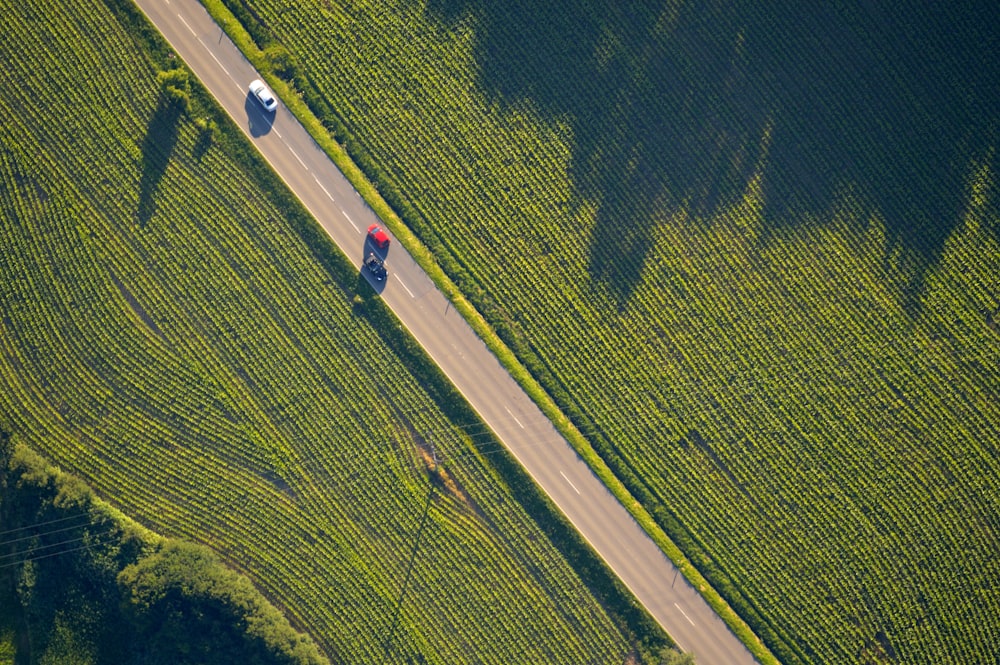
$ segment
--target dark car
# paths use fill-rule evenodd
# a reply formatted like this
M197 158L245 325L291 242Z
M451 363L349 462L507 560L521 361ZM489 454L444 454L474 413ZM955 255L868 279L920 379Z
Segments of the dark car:
M377 249L381 251L385 251L388 250L390 243L390 238L380 226L376 224L373 224L368 227L368 238Z
M371 273L375 280L380 282L386 279L387 273L383 260L373 253L370 253L363 266Z

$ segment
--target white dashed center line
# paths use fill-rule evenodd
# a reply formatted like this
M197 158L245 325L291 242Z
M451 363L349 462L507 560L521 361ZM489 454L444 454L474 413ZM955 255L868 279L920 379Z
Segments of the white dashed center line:
M181 14L178 13L178 17L185 27L190 31L192 35L197 36L197 34L186 21Z
M324 186L317 175L313 174L314 179L319 187L321 188L331 201L335 202L337 200L333 196Z
M344 216L356 231L359 233L361 232L359 227L357 226L353 220L348 214L346 211L342 210L341 211Z
M691 619L683 610L679 605L679 604L675 602L674 605L688 621L692 626L695 626L695 623Z
M308 170L308 168L305 164L304 162L294 150L289 146L287 146L292 155L297 159L304 169Z
M411 292L405 284L398 276L394 276L395 278L404 289L410 296L412 299L414 296L412 292Z
M505 409L508 413L523 430L524 426L511 411L508 407L504 406Z
M579 490L576 487L570 480L566 475L564 472L560 471L560 473L570 486L575 490L577 494L581 494Z
M229 78L235 82L235 80L230 73L214 53L210 49L206 43L199 37L199 41L209 54L215 61L222 70L226 73ZM242 87L239 88L242 90Z

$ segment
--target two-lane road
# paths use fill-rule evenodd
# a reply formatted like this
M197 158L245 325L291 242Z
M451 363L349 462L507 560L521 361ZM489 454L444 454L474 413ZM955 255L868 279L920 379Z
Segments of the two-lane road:
M755 663L754 658L565 441L440 292L398 243L393 243L387 263L390 272L381 297L522 465L682 649L695 652L701 665L735 665ZM339 171L283 106L269 118L246 92L248 83L259 76L196 0L136 0L139 5L180 56L218 100L343 251L356 265L361 266L366 228L378 220Z

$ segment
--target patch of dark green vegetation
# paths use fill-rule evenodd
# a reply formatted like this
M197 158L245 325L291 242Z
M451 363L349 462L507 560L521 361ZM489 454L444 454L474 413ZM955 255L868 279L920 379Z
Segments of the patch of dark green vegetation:
M242 576L222 565L217 556L205 547L155 536L98 502L86 484L56 468L25 447L16 445L5 434L0 440L0 606L5 610L0 618L14 634L15 664L66 663L105 665L244 663L251 665L320 665L327 662L309 639L293 630L286 619Z

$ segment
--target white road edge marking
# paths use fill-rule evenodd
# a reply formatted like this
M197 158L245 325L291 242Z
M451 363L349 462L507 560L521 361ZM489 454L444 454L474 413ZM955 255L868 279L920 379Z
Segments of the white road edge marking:
M581 494L579 490L576 487L570 480L566 475L564 472L560 471L560 473L570 486L575 490L577 494Z
M674 603L675 606L688 621L692 626L696 625L693 621L683 610L678 603Z
M302 159L299 156L291 147L286 145L286 146L291 153L307 171L309 170Z
M351 217L349 216L347 212L342 209L340 210L344 216L358 233L362 233L360 229L355 223Z
M518 420L507 406L504 407L504 408L521 428L524 429L524 425Z
M336 200L330 192L325 188L317 175L313 174L314 179L319 187L321 188L331 201L336 202Z
M191 33L193 35L197 37L197 34L193 29L186 21L180 13L176 14L180 20Z
M405 284L398 276L399 275L394 275L395 278L404 289L409 294L411 298L415 298L412 292L408 288Z

